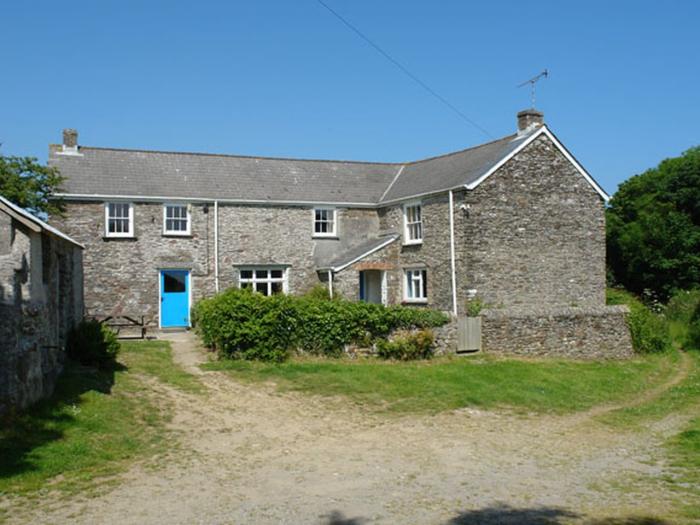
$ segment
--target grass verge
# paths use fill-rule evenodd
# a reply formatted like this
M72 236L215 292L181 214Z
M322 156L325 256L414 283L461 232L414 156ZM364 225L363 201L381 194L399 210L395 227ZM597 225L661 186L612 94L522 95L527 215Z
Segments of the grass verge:
M540 360L508 359L486 356L475 356L467 358L442 358L426 362L390 363L367 360L356 361L312 359L295 359L282 363L264 363L234 360L213 362L202 365L204 370L223 370L239 380L274 382L279 390L297 391L324 396L344 396L356 402L383 410L399 412L431 413L470 406L484 408L507 407L524 411L562 413L583 410L599 404L611 402L635 395L665 381L675 370L677 356L665 354L646 356L624 361L588 362L544 359Z
M0 494L27 494L39 489L60 490L70 492L85 489L97 478L121 472L133 460L152 456L166 450L168 445L166 424L171 416L168 405L157 401L147 393L142 374L151 375L188 392L197 391L196 380L173 364L168 343L160 342L129 342L123 344L119 363L114 370L107 372L68 363L52 398L41 402L0 426Z

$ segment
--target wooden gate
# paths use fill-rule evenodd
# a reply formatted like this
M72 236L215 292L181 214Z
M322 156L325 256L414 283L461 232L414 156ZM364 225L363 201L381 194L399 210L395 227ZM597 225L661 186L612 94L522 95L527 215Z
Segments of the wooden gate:
M481 350L481 317L459 317L458 320L457 341L458 339L457 353L477 352Z

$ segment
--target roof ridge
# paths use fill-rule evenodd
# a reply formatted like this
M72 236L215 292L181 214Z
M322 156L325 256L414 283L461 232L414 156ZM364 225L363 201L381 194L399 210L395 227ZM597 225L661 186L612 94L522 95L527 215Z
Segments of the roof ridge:
M138 153L146 153L196 156L236 158L287 161L318 162L332 163L353 164L392 166L399 166L406 163L400 162L363 161L357 160L325 159L300 158L292 157L281 157L254 155L246 155L219 153L196 152L180 151L139 149L90 146L86 146L80 145L79 149L107 151L112 151Z
M100 146L79 146L79 149L123 152L197 156L269 160L329 163L352 164L370 165L393 166L406 166L459 154L493 144L508 139L517 137L517 134L512 134L485 143L472 146L456 151L428 157L412 161L398 162L371 161L353 160L285 157L281 157L258 155L248 155L217 153L161 150L134 148L98 147ZM53 144L52 146L60 147L60 145Z
M513 139L518 137L518 133L509 135L484 143L469 147L456 151L438 155L404 163L406 165L412 165L424 162L430 161L455 155L487 146L503 141L507 139Z

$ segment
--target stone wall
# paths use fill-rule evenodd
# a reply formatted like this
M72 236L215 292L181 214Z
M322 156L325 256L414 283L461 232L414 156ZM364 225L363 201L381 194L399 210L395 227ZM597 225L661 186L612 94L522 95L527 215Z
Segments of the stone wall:
M486 310L482 312L482 343L484 352L517 355L562 357L584 359L596 359L625 358L634 355L629 331L626 321L628 310L625 306L598 306L596 307L542 308L530 310Z
M214 249L214 205L195 203L190 205L191 227L188 237L163 235L163 203L134 203L134 238L105 238L104 202L73 202L66 203L66 216L52 221L57 227L85 245L85 302L89 315L144 315L149 324L158 326L159 298L159 270L178 268L191 270L192 301L215 294ZM296 206L241 206L219 205L219 282L221 290L238 285L240 266L279 265L288 267L288 291L295 294L304 292L321 282L316 271L318 261L378 233L377 211L364 209L338 209L338 236L334 238L313 238L312 208Z
M422 199L421 208L423 227L423 243L404 245L401 238L396 244L400 247L393 260L397 270L396 286L390 291L390 302L398 304L403 302L404 286L403 271L410 268L425 268L427 272L427 307L448 311L452 309L450 250L449 210L448 194L443 194ZM380 231L383 233L400 233L403 237L403 205L379 209Z
M605 221L603 200L546 136L540 136L473 191L462 195L456 205L470 206L465 212L456 213L459 297L461 302L473 288L484 301L494 307L504 308L539 305L560 306L597 306L605 304Z
M0 242L11 241L0 250L0 415L13 408L21 409L52 393L65 358L65 343L68 330L82 319L83 309L82 284L82 250L69 242L49 234L30 231L27 227L13 220L8 221L5 214L0 211Z

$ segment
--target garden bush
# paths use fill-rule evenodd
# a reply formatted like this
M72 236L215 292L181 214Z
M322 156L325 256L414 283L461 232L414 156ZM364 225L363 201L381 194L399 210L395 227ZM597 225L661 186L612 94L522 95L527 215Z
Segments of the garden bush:
M390 340L382 339L378 340L376 346L378 357L385 359L406 360L426 359L431 357L433 352L434 335L431 330L426 329L415 332L397 332Z
M345 345L354 344L367 346L399 329L423 329L444 324L450 319L444 313L427 309L418 309L396 306L389 307L361 302L354 302L338 298L331 300L316 293L300 297L279 295L268 297L249 291L232 288L214 297L198 302L194 309L195 324L205 344L216 349L223 357L282 361L290 351L299 350L317 355L336 356L342 354Z
M199 301L194 307L194 322L205 344L217 350L221 356L272 361L284 361L295 331L296 323L295 312L289 297L282 295L265 297L248 289L231 289L212 298Z
M667 352L671 347L671 338L667 321L663 315L654 313L637 298L633 294L621 289L607 289L607 304L623 304L628 306L630 310L627 320L630 330L633 348L639 354Z
M113 366L120 349L120 344L114 332L103 324L95 320L84 320L67 333L66 349L69 358L84 365L93 366L104 369Z

